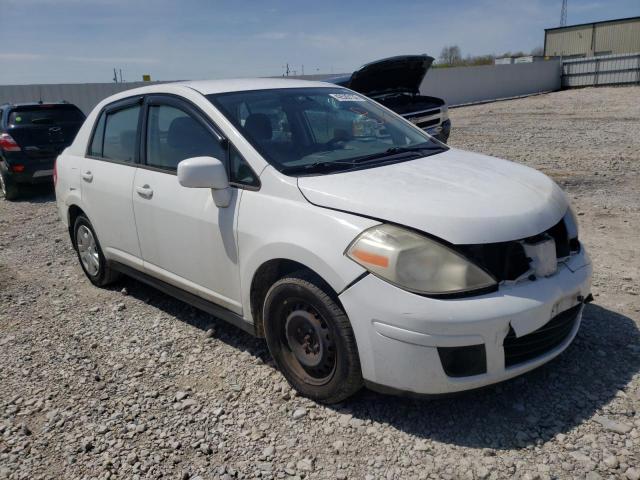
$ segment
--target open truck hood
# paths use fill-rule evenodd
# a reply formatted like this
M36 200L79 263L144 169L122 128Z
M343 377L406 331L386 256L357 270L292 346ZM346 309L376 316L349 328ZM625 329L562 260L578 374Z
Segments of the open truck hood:
M369 96L373 96L391 93L405 93L418 94L420 86L428 70L435 59L427 55L404 55L382 59L366 64L356 71L349 77L333 80L346 87Z
M299 177L298 185L304 196L313 204L366 216L414 228L458 245L502 242L526 238L547 230L562 218L568 207L566 195L553 181L541 172L513 162L454 149L439 154L386 166L321 176Z

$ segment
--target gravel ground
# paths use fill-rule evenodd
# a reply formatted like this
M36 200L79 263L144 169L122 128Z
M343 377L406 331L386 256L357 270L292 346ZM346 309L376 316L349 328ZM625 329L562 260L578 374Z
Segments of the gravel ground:
M640 286L640 155L640 87L575 90L452 110L452 145L523 162L549 173L569 191L579 216L582 237L594 259L594 303L586 307L583 325L573 345L555 361L518 379L480 391L443 399L417 401L385 396L365 391L346 403L328 408L296 396L273 366L264 343L130 279L109 290L94 289L84 277L56 213L52 193L39 190L15 204L0 200L0 478L168 478L172 479L295 478L529 478L640 478Z

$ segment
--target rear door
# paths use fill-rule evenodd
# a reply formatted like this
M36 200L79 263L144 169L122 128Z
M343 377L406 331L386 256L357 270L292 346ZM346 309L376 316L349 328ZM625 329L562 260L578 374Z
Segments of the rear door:
M142 268L142 263L135 223L132 201L132 189L139 156L140 127L142 104L142 97L133 97L107 106L100 114L94 128L86 156L82 160L80 171L82 190L82 199L106 257L133 267Z
M72 142L85 119L84 115L75 105L65 104L43 104L39 105L19 106L12 109L8 112L7 131L20 147L25 159L44 165L51 166L54 159Z

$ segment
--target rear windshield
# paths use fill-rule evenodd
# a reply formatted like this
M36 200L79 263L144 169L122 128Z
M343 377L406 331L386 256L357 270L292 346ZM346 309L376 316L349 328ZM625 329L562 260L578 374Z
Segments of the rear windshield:
M24 107L12 110L9 115L9 119L8 123L11 125L46 125L73 122L83 122L85 118L84 114L76 107L71 105L56 105L54 106L46 106Z

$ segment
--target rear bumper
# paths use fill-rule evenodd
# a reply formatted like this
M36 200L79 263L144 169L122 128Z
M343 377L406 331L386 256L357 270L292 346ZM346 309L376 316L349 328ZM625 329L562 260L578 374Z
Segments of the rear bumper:
M13 182L19 184L47 183L52 181L54 164L55 164L55 157L40 159L9 159L2 162L2 172ZM12 167L16 165L20 165L25 168L20 172L15 172Z
M501 287L498 291L476 297L444 300L424 297L404 291L372 275L367 276L339 296L351 321L357 341L363 376L368 383L386 391L420 394L443 394L479 388L509 379L542 365L561 353L571 342L579 329L583 308L580 302L590 294L592 269L587 254L583 252L560 266L557 273L551 277ZM552 321L566 317L569 313L573 316L563 326L562 336L534 355L514 359L518 346L536 339ZM448 354L459 355L452 364L446 359Z

